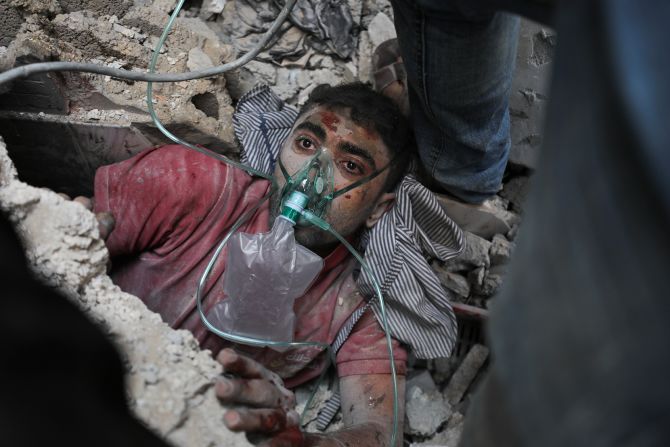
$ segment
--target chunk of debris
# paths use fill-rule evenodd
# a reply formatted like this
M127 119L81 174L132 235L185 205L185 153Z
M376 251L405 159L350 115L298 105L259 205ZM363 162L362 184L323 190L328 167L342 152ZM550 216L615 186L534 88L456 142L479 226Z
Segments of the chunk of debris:
M457 370L453 375L448 384L444 392L444 396L450 405L455 405L460 402L471 384L488 358L489 350L486 346L478 344L472 347Z
M427 392L423 391L418 385L407 389L405 411L405 432L411 435L428 436L434 434L441 425L448 420L452 412L450 404L438 390Z
M507 264L511 257L512 252L514 248L514 244L510 242L502 235L494 235L491 246L489 252L489 256L491 265Z
M450 418L446 428L428 440L423 442L410 444L410 447L457 447L463 432L464 420L464 415L456 411Z
M183 330L175 331L162 321L159 315L149 310L139 298L121 291L106 274L108 251L99 235L97 222L93 214L79 203L67 200L53 191L28 185L19 180L2 138L0 138L0 210L6 213L23 242L30 267L40 280L59 290L70 299L115 342L126 362L126 384L130 407L143 422L176 446L203 446L220 445L244 447L250 446L244 434L230 432L221 422L225 409L215 396L213 382L221 372L221 366L211 356L211 352L200 350L197 342L191 333Z
M453 272L446 271L440 268L439 267L436 271L438 277L445 288L453 292L457 295L463 298L467 298L470 294L470 285L467 279L463 276Z

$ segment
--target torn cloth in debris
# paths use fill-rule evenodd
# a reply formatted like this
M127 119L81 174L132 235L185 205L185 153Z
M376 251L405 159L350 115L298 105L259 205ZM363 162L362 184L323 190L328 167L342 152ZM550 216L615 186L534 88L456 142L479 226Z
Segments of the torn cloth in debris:
M450 355L457 336L456 319L446 291L429 265L423 253L443 261L458 256L464 245L462 232L444 212L433 194L408 174L397 187L395 205L374 227L363 234L360 247L364 252L365 260L379 282L385 300L389 327L393 336L412 347L418 358L446 357ZM289 135L299 111L287 105L265 85L256 87L241 98L233 118L236 135L242 146L242 162L261 171L272 173L275 160L283 142ZM358 287L365 296L375 297L371 278L363 270L357 279ZM371 300L372 307L379 320L380 314L377 300Z
M355 25L348 4L343 0L297 0L289 19L280 29L277 35L260 56L276 61L286 58L300 57L311 49L328 54L334 54L344 59L350 58L356 46ZM222 17L224 34L235 37L230 42L243 52L250 51L260 39L263 33L269 29L283 5L284 1L262 0L234 0L230 6L227 5Z

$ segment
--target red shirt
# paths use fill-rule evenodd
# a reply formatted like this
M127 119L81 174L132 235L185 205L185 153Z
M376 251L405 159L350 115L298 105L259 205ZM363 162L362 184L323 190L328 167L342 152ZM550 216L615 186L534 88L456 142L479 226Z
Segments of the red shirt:
M211 349L214 354L230 344L207 330L201 322L196 308L195 293L198 281L218 244L241 215L256 204L268 192L269 183L205 155L178 145L172 145L146 151L122 162L99 168L95 178L95 212L110 211L116 219L116 226L106 243L114 262L113 280L124 290L139 297L174 328L191 330L203 348ZM340 246L324 260L324 268L306 294L296 300L294 307L296 316L295 341L316 341L331 343L352 312L364 303L351 274L355 264L344 247ZM358 323L336 357L339 376L390 372L385 334L369 310ZM327 361L317 348L296 348L280 353L270 349L235 346L284 377L288 386L295 386L317 376ZM227 258L225 248L208 281L203 300L205 312L224 297L221 281ZM267 200L239 230L250 234L269 231L269 206ZM407 353L395 339L393 345L397 372L404 375Z

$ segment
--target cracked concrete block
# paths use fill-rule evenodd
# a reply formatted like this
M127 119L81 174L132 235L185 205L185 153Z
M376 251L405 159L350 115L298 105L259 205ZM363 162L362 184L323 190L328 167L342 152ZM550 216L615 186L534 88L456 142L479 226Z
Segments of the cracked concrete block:
M410 444L410 447L458 447L464 425L464 415L456 411L449 420L445 429L428 440L423 442Z
M0 138L0 210L6 213L23 242L30 267L40 280L62 292L85 312L107 334L120 350L126 366L128 399L131 408L143 422L174 445L183 446L251 446L244 435L229 432L222 422L224 410L215 396L213 382L221 372L221 367L211 356L209 351L201 351L194 337L187 331L175 331L162 321L159 315L150 311L139 298L121 291L106 274L108 252L98 232L98 227L94 215L79 203L66 200L51 190L36 188L20 181L2 140Z
M405 413L405 432L411 435L426 436L432 436L442 424L448 420L452 412L451 406L438 390L428 391L422 390L419 386L407 387Z
M445 399L452 405L458 404L462 399L470 385L473 381L486 361L489 351L487 347L478 344L473 346L468 353L459 367L451 378L444 392Z
M465 245L462 253L456 257L446 262L444 267L449 271L461 271L479 267L487 267L490 265L489 254L491 243L485 239L467 231L463 231Z
M514 244L510 242L502 235L495 235L493 238L491 248L490 246L489 254L491 265L497 265L504 264L508 263L511 257L512 252L514 248Z
M470 294L470 285L467 279L463 276L459 274L445 270L440 266L434 263L433 267L442 285L448 290L463 298L467 298Z

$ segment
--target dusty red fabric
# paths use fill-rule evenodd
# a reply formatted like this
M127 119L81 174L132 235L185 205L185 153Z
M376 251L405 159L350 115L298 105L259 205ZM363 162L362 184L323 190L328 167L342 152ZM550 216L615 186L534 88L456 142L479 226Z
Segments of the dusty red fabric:
M215 248L231 227L243 213L253 207L268 191L269 185L266 180L253 178L246 173L195 151L176 145L171 145L145 151L128 160L98 169L95 180L95 211L110 211L116 219L116 227L106 242L114 262L112 278L122 289L139 297L173 327L191 330L203 348L211 349L214 354L230 344L211 333L202 325L196 309L195 296L196 285ZM295 339L332 343L340 328L355 309L364 303L351 276L354 264L345 248L340 246L326 258L324 268L315 282L305 295L297 299L294 308L296 319ZM337 356L339 376L390 372L385 335L372 315L368 313L357 325ZM289 386L295 386L317 376L325 365L325 356L319 356L318 349L302 348L279 353L273 350L236 346L240 350L255 358L282 376ZM224 298L221 282L227 256L225 248L205 290L204 306L206 310ZM269 206L267 202L241 227L241 231L255 233L269 231ZM394 356L398 373L405 374L407 353L394 339Z

